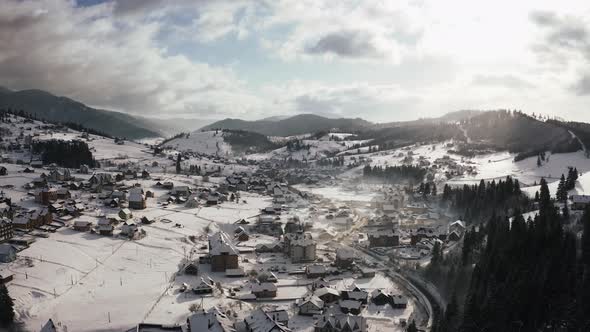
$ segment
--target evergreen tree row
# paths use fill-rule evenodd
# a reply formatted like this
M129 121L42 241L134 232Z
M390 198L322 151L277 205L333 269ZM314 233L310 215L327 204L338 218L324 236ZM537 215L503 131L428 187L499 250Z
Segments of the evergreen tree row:
M466 184L461 187L452 187L447 184L443 189L442 200L444 202L457 211L461 212L466 220L470 220L486 218L493 213L505 216L510 214L510 210L516 208L524 209L529 206L530 201L526 196L522 194L519 181L508 176L505 180L486 182L482 179L479 184L469 186Z
M400 180L412 180L416 182L421 182L426 174L426 169L416 166L411 165L391 166L382 167L380 166L370 166L368 165L363 168L363 176L366 178L371 178L383 180L385 182L394 182Z
M88 146L85 142L78 140L66 141L52 139L54 140L41 141L37 141L32 144L32 150L34 153L41 154L41 157L44 164L49 164L54 163L60 166L70 168L79 168L83 163L91 167L96 167L96 162Z
M479 261L473 271L470 287L466 300L460 330L468 332L483 331L590 331L590 245L590 209L583 216L584 227L581 258L577 255L575 234L563 230L560 217L550 196L546 181L542 179L539 197L539 214L533 219L525 220L520 213L516 212L512 222L505 218L495 216L490 219L487 225L487 239Z

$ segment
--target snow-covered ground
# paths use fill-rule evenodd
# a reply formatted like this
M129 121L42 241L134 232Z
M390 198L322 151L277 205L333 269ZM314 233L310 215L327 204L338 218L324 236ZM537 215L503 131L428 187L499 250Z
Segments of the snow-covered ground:
M225 142L223 138L224 133L221 131L194 131L182 137L173 139L165 143L163 147L170 148L182 151L187 151L210 155L227 156L231 155L232 151L231 145Z

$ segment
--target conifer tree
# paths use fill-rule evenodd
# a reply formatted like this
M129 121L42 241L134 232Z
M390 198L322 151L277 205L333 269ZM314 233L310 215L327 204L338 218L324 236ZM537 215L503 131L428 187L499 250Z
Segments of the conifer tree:
M0 325L5 327L13 324L14 318L14 305L13 301L8 292L8 290L5 284L0 284Z

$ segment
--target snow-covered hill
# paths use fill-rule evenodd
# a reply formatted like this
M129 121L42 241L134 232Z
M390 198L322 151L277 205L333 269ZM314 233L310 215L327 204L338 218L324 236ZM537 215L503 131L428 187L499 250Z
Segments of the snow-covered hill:
M231 155L232 151L231 145L225 142L223 135L227 134L221 131L211 130L213 131L194 131L181 137L170 140L162 145L165 148L176 149L174 150L193 152L202 154L224 156Z

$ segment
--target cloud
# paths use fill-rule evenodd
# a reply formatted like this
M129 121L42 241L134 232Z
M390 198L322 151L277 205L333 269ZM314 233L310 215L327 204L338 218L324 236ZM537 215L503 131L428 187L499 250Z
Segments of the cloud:
M575 73L571 75L576 76L575 83L567 85L567 89L578 96L590 95L590 77L586 74L581 75L577 73L590 71L590 30L589 23L578 17L558 15L552 12L533 12L530 17L533 23L542 29L543 34L542 39L533 46L533 49L543 61L555 64L555 69L564 72L571 68Z
M590 96L590 74L584 74L586 75L582 75L576 83L571 86L571 90L575 93L580 96Z
M348 0L338 2L323 0L304 2L292 0L275 1L269 4L270 14L261 19L258 29L267 30L279 27L284 29L285 33L280 36L265 40L265 45L285 60L306 59L317 57L328 59L340 59L348 61L369 61L387 63L399 63L402 57L414 51L421 38L424 27L412 16L417 7L409 2L396 4L374 0L369 0L360 2Z
M331 54L344 57L349 57L353 58L360 57L383 57L388 51L379 49L378 47L367 32L355 30L349 30L347 31L340 31L329 33L319 39L317 42L310 46L306 47L305 52L309 54Z
M534 85L525 80L520 78L513 75L505 74L507 75L485 75L479 74L474 77L472 81L473 84L484 86L497 86L507 88L514 88L518 89L523 88L533 88Z
M110 3L88 7L76 7L69 1L16 1L11 0L0 3L0 75L3 85L17 89L39 88L80 100L90 105L146 115L175 112L184 113L228 115L251 114L262 102L249 91L230 69L193 61L183 55L170 55L164 46L157 42L156 37L161 28L161 23L154 21L126 21L117 18ZM128 10L141 10L131 6Z

